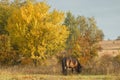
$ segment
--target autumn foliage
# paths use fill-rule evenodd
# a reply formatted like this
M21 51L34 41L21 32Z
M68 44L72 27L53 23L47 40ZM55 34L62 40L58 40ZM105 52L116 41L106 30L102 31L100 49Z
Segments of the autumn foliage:
M0 1L0 40L1 54L0 61L2 61L3 59L3 65L5 60L9 61L12 63L16 64L20 62L24 64L31 63L33 59L33 61L36 66L37 62L41 62L49 57L54 55L64 50L68 51L68 53L66 53L71 55L69 56L73 56L78 58L82 64L85 64L97 55L98 46L96 43L103 39L103 35L102 30L100 30L97 26L94 18L93 17L89 18L82 16L74 17L69 11L66 15L66 18L64 13L65 12L63 12L56 10L50 10L50 6L44 2L37 2L33 0L16 0L12 2L8 0L5 1L4 0ZM4 43L2 39L6 39ZM3 47L1 46L4 45Z
M7 28L6 28L9 33L9 37L10 35L12 45L17 47L19 52L21 52L22 55L28 57L39 60L43 60L48 56L54 54L54 52L61 50L65 47L65 43L67 38L69 34L69 32L65 26L61 24L64 18L64 13L60 12L59 12L56 10L49 12L49 8L50 8L47 4L43 2L37 3L27 2L27 3L22 6L22 7L15 9L10 17L9 16L8 23Z
M5 42L7 45L11 45L7 47L10 48L9 51L13 51L14 50L19 56L33 59L37 61L40 61L45 59L48 57L53 55L59 51L64 50L66 46L66 40L69 34L69 32L66 26L64 25L62 25L64 18L64 13L56 10L50 11L50 6L49 6L44 2L38 2L26 0L24 1L15 1L11 3L12 2L6 1L1 1L0 4L1 11L0 12L0 30L5 32L1 32L0 34L3 35L8 35L9 39L9 43ZM9 59L11 57L4 57L8 54L13 55L12 53L6 52L5 53L4 50L0 52L4 52L3 54L4 58L8 58ZM1 42L1 48L2 46L2 40ZM3 39L5 38L1 38L1 40ZM4 21L4 22L2 21L3 19ZM6 48L4 47L3 47L4 49ZM10 13L5 13L8 12ZM3 15L4 14L6 15Z

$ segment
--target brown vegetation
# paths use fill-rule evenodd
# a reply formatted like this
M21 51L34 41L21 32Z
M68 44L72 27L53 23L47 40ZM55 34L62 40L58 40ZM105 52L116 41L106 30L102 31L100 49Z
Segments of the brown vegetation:
M120 40L114 40L110 41L103 41L99 42L99 44L101 48L98 54L100 57L107 54L112 56L116 56L120 54Z

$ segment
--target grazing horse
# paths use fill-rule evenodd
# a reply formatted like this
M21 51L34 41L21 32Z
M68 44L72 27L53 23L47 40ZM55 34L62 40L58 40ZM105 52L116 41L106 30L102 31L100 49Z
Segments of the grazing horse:
M64 57L62 60L62 71L64 75L67 75L67 70L70 68L72 70L72 74L74 70L78 73L82 72L81 71L82 66L81 65L77 59L72 57Z

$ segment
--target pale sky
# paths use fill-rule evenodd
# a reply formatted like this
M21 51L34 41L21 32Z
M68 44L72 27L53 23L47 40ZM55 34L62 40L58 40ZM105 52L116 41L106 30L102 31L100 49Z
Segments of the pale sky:
M73 13L73 15L78 16L78 15L88 17L94 17L97 23L97 26L101 29L103 30L105 37L105 39L113 39L111 40L118 38L116 37L120 36L120 0L45 0L48 4L49 5L51 6L51 9L57 9L57 10L66 12L69 11ZM44 1L42 0L36 0L39 1Z

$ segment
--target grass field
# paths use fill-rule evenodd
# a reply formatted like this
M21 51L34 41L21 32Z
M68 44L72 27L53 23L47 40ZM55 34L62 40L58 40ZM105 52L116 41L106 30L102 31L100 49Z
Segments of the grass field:
M112 74L102 75L97 75L83 74L84 73L78 74L69 74L66 76L61 74L63 73L59 72L61 73L48 73L50 68L48 69L47 67L46 71L47 69L46 73L38 73L41 71L40 68L26 67L14 67L2 68L1 66L0 71L0 80L120 80L120 74L114 74L110 73ZM44 69L43 71L45 71Z
M6 75L8 74L4 75L0 75L0 80L120 80L120 77L119 76L107 75L70 75L66 76L60 75L49 75L35 74L30 75L26 74L28 75L16 74L12 75L14 74L10 75Z

